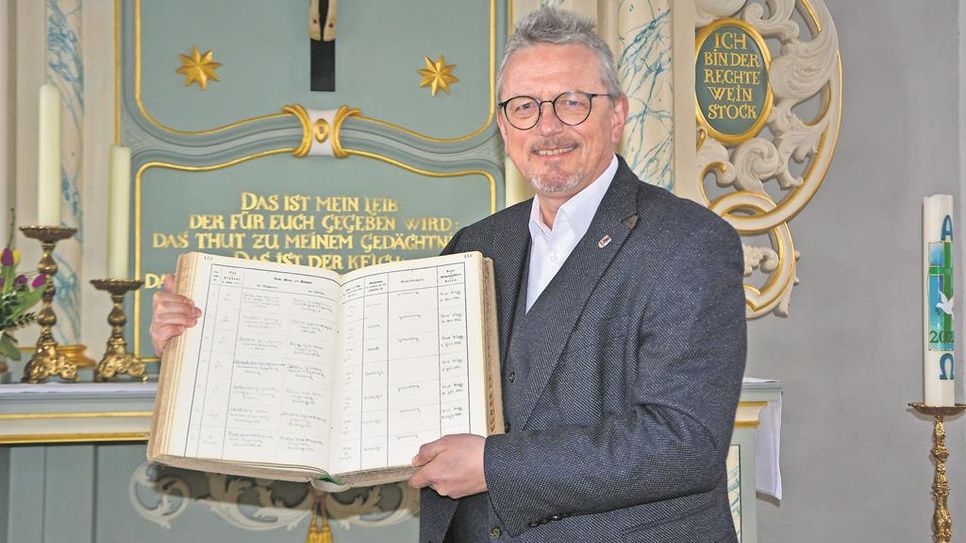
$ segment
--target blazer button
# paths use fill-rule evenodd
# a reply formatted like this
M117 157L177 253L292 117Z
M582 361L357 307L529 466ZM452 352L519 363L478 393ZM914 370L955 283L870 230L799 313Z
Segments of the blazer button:
M513 383L515 378L515 372L511 371L508 375L507 379L509 383Z
M502 533L501 527L495 526L490 530L490 535L491 539L496 539L501 537Z
M509 422L506 422L504 426L504 431L505 433L509 433L511 428L511 426Z

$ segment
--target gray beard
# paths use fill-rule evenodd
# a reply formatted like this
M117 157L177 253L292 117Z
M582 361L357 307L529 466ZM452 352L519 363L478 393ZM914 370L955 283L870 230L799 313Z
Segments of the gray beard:
M578 172L567 178L557 178L543 179L536 177L530 179L530 183L538 193L557 193L570 191L578 186L583 176L582 172Z

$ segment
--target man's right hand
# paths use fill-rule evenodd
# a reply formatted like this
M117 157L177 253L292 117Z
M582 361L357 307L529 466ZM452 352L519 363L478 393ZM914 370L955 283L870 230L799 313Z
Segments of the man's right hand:
M195 325L201 312L189 298L174 293L175 279L174 274L166 274L163 283L163 289L156 292L153 297L153 314L149 329L154 349L158 356L162 354L168 340L183 333L186 329Z

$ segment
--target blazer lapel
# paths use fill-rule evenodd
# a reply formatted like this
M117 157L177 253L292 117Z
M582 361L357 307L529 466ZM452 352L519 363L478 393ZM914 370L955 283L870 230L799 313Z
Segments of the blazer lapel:
M637 186L640 182L621 160L618 171L603 199L587 231L556 275L537 299L527 315L530 335L526 341L539 343L531 352L538 353L529 363L529 375L522 382L518 402L523 421L527 420L561 357L567 341L593 290L637 222Z
M506 221L495 227L493 231L488 233L493 249L491 255L493 259L494 267L498 313L498 325L501 369L506 360L515 308L521 286L526 284L527 278L522 275L529 255L530 235L528 226L530 209L530 205L520 205L508 215Z

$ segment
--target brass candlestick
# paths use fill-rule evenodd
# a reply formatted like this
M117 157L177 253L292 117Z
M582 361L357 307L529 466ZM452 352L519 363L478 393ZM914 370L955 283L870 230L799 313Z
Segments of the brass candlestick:
M36 344L35 352L25 367L22 381L35 384L44 382L50 375L56 375L67 381L74 381L78 379L77 366L62 353L58 352L58 346L50 331L57 321L52 305L56 290L53 281L59 267L53 257L53 250L58 241L72 237L76 232L77 228L57 226L25 226L20 228L26 237L41 241L43 253L37 268L39 272L47 275L47 285L42 298L44 304L36 319L41 327L41 332Z
M934 480L932 488L935 501L935 507L933 519L934 543L950 543L952 534L952 520L947 505L947 500L949 492L949 485L946 473L945 461L948 457L949 452L945 444L945 438L944 417L951 417L963 413L966 409L966 404L958 404L944 407L934 406L928 406L921 402L908 404L922 414L934 417L934 430L933 437L934 445L930 452L936 463Z
M112 328L112 333L107 342L107 349L103 357L96 367L94 381L101 382L116 380L118 375L127 375L141 381L148 380L143 361L126 350L126 342L123 335L123 329L126 322L126 318L123 308L123 299L127 292L137 290L144 283L139 280L113 279L91 280L91 284L97 289L109 292L114 305L108 317L108 322Z

